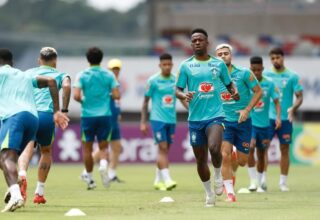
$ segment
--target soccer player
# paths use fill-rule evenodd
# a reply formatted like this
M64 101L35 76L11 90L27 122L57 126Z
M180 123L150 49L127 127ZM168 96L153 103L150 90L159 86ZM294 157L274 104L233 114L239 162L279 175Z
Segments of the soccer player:
M118 87L118 83L113 74L108 71L101 68L100 64L103 58L103 53L98 47L93 47L88 49L86 56L91 67L79 73L75 84L74 93L74 99L81 103L82 108L81 113L81 129L83 145L83 158L85 167L87 174L87 189L92 189L96 187L96 185L92 177L92 173L94 165L92 154L93 143L96 136L98 143L100 152L99 153L100 164L99 171L104 187L109 187L109 181L107 169L108 165L107 158L107 150L111 129L110 93L113 99L120 99L120 93Z
M44 197L44 192L45 184L52 162L52 146L55 134L55 126L53 120L53 103L49 89L41 89L35 88L34 91L35 100L39 118L39 125L36 137L36 142L40 148L41 154L38 167L38 179L33 202L38 204L42 203L42 204L46 203L46 199ZM40 76L46 76L56 79L58 90L63 89L63 107L61 111L66 115L68 112L68 107L70 99L71 87L71 83L70 78L67 74L60 72L56 69L58 53L53 47L43 47L40 51L40 56L38 60L40 66L26 71L26 74L33 77ZM20 156L18 161L19 167L19 176L21 187L21 192L24 199L26 202L27 184L27 180L26 178L28 166L33 154L33 150L35 142L31 141Z
M215 195L222 195L223 191L223 181L221 173L221 165L222 161L221 148L224 126L224 119L225 115L223 111L220 95L220 85L224 84L232 96L235 100L239 99L238 91L232 82L228 73L228 69L222 60L213 57L208 54L208 46L209 44L207 32L203 29L194 29L191 34L191 45L194 55L183 62L180 66L180 72L177 78L176 87L176 95L178 99L189 102L189 115L188 119L189 123L190 141L196 160L198 173L204 187L206 194L206 200L205 205L209 207L215 205ZM207 163L208 159L208 148L210 153L212 162L214 169L214 192L211 188L210 171ZM187 87L188 91L184 92Z
M34 140L38 125L38 116L35 103L33 91L33 87L43 88L48 86L52 97L54 113L53 119L56 125L64 129L68 126L69 118L59 111L59 102L57 85L55 80L51 78L41 76L33 77L24 73L17 69L11 67L12 65L12 53L6 49L0 49L0 117L2 121L2 125L0 131L0 167L3 171L10 193L10 198L2 212L14 211L24 205L24 202L17 182L18 180L18 175L16 167L18 156L23 150L29 141Z
M269 116L270 100L272 99L275 105L276 109L276 129L279 129L281 126L281 117L280 119L281 110L279 100L279 94L278 90L273 82L268 78L262 75L263 69L263 58L256 56L250 58L250 68L259 82L261 87L263 91L263 95L257 104L252 110L251 114L252 122L252 133L249 156L248 161L248 171L250 179L250 183L249 190L254 191L261 193L265 192L261 184L262 177L266 162L265 159L267 150L270 144L270 123ZM257 150L257 168L255 168L255 161L254 157L255 147Z
M119 123L121 117L120 100L115 100L111 97L110 101L111 115L111 127L112 127L110 139L110 144L111 148L109 158L108 178L110 182L122 183L125 181L120 180L117 175L116 170L119 163L119 157L121 153L122 148L121 143L121 133ZM117 81L120 83L119 80L120 71L122 67L122 62L118 59L111 59L108 63L108 69L112 71ZM93 154L94 163L95 162L99 161L99 148ZM81 173L81 179L86 182L87 176L86 169Z
M225 129L222 147L223 162L222 163L222 172L224 180L224 185L226 190L228 202L235 202L236 199L233 187L233 183L232 176L233 178L232 161L232 150L234 145L237 148L235 164L242 166L247 165L251 136L251 126L250 112L252 109L258 102L262 95L262 91L257 80L254 75L250 70L239 67L232 64L232 47L227 44L221 44L216 47L216 55L224 61L228 68L230 77L237 87L240 95L240 100L234 100L224 86L221 87L221 96L223 103L223 109L226 115L225 124ZM254 95L250 95L252 91Z
M272 69L264 71L264 75L272 79L272 80L278 88L280 93L281 117L281 128L276 130L276 122L277 116L274 105L275 104L271 103L270 113L271 125L271 139L276 133L278 137L280 142L280 149L281 153L280 166L281 172L279 184L280 190L284 192L289 191L287 184L287 179L289 168L289 146L291 142L292 136L292 122L294 117L294 113L298 110L303 101L303 88L300 81L298 74L292 71L285 67L284 62L284 51L280 48L273 48L269 53L270 58L273 66ZM293 98L295 94L295 101L293 104Z
M152 103L152 107L150 115L150 121L155 141L158 145L159 151L158 151L156 175L154 186L156 190L170 190L176 187L177 183L173 181L169 173L169 164L168 155L170 147L173 141L175 131L176 119L176 108L175 85L176 78L171 71L173 66L172 57L171 55L165 53L160 56L160 72L150 77L147 82L145 96L142 108L140 129L142 133L146 135L148 131L147 121L148 107L149 100L151 99Z

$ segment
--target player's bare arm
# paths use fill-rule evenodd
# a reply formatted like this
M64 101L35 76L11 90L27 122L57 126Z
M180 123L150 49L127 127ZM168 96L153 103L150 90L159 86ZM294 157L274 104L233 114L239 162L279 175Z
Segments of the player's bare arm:
M274 102L277 114L276 121L276 125L275 129L279 129L281 126L281 106L279 100L280 99L275 99Z
M236 101L240 100L240 96L238 92L238 90L236 86L232 81L228 86L226 86L227 89L232 96L232 98Z
M254 94L250 101L248 105L245 109L239 111L239 113L240 113L238 122L240 123L246 121L248 117L250 112L252 109L258 102L262 96L263 92L260 86L261 85L256 85L252 90Z
M142 107L141 116L140 129L143 134L146 135L148 131L147 121L148 109L148 105L150 98L151 97L145 96Z
M195 93L196 92L192 92L190 91L186 93L184 93L182 88L176 87L176 96L178 99L183 100L189 103L192 100Z
M121 96L120 93L119 88L114 88L112 91L111 95L113 99L118 100L119 100Z
M71 92L71 80L69 76L68 76L64 78L62 82L62 91L63 89L62 96L63 105L62 109L64 110L68 110L70 100Z
M303 101L303 92L301 91L295 93L295 97L296 97L294 105L290 108L288 110L288 118L290 122L292 122L294 117L294 114L301 105Z

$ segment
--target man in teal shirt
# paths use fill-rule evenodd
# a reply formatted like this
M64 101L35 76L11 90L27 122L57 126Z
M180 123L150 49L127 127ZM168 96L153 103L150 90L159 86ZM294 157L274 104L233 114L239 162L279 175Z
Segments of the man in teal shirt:
M191 35L191 47L195 55L182 62L176 84L176 95L178 99L189 102L189 115L188 119L189 123L190 142L196 158L197 166L197 170L206 192L206 206L215 206L215 195L221 195L223 192L223 182L221 172L221 164L222 160L221 149L221 145L224 127L224 119L225 115L222 106L220 95L220 85L222 84L226 86L231 95L236 100L240 99L236 88L232 82L228 73L228 69L222 60L210 56L207 51L209 45L207 32L202 29L194 29ZM207 163L208 157L208 148L210 153L212 162L214 169L214 193L211 188L210 171ZM182 91L187 88L189 90L185 93Z
M276 129L276 113L275 108L273 103L271 103L270 113L271 125L271 139L276 133L279 139L281 155L280 164L281 172L279 184L280 190L284 192L289 191L289 189L287 186L287 177L289 169L289 147L291 143L292 135L292 123L294 114L299 108L303 101L303 88L300 81L298 74L286 68L284 64L284 54L281 48L273 48L269 53L270 58L273 66L272 69L264 71L264 75L272 79L272 80L278 88L280 93L281 116L282 124L281 129ZM296 98L294 104L293 102L294 94Z
M270 125L269 112L271 99L274 103L276 108L277 115L276 122L276 129L279 129L281 126L281 121L280 117L281 111L279 100L279 92L277 88L273 82L268 78L262 75L263 69L263 61L261 57L255 56L250 58L250 68L258 80L263 91L263 96L256 105L251 112L252 124L252 137L250 147L250 151L248 161L248 171L250 179L250 183L249 190L254 191L261 193L266 192L262 184L262 177L266 163L265 159L267 150L270 144ZM255 148L257 149L257 168L255 168L255 160L254 156Z
M97 139L100 151L100 164L99 171L104 187L109 187L109 181L107 169L107 151L106 151L110 137L111 127L111 118L110 99L120 99L120 93L118 87L119 84L112 73L103 69L100 65L103 58L103 53L98 47L93 47L88 49L86 56L90 66L89 68L79 73L74 87L74 99L81 103L82 108L81 111L81 130L83 145L83 158L85 167L87 174L87 189L92 189L97 186L92 178L93 165L94 166L92 154L93 148L93 143L96 137Z
M216 55L224 61L228 68L231 79L236 85L238 89L240 97L240 100L234 100L224 86L221 86L221 96L223 103L223 109L226 115L224 139L222 145L222 153L223 157L222 168L222 172L224 179L224 184L227 194L227 201L232 202L236 201L233 185L234 183L232 179L233 175L232 170L232 166L236 170L237 165L244 166L247 164L248 157L251 138L251 126L250 112L252 109L258 102L262 95L262 91L256 78L250 70L239 67L232 64L232 47L227 44L221 44L216 47ZM237 159L232 159L232 150L234 145L237 149L236 155Z
M48 86L52 97L54 110L54 122L63 129L67 128L69 119L59 111L59 103L57 86L55 80L47 77L39 76L33 78L17 69L12 68L12 53L6 49L0 49L0 117L2 121L2 125L0 131L0 167L3 171L9 190L6 196L5 202L7 203L2 212L14 211L18 208L22 207L24 203L17 181L18 177L16 168L18 156L23 150L29 141L34 140L38 125L38 116L35 103L33 91L33 87L43 88Z
M55 126L53 120L53 103L49 89L41 89L35 88L34 91L35 102L39 118L39 125L36 137L36 142L40 148L41 155L40 157L38 169L38 179L33 202L38 204L42 203L42 204L46 203L46 199L44 197L44 190L45 184L52 162L52 146L55 134ZM50 77L55 79L59 90L63 87L63 107L61 111L65 114L67 114L71 90L71 85L70 78L67 74L60 72L56 69L58 53L53 47L43 47L40 51L40 56L38 60L40 66L26 71L26 74L33 77L42 76ZM21 186L21 192L24 199L26 202L27 184L27 178L26 180L28 166L33 154L34 142L30 142L19 158L18 162L19 166L19 175Z
M145 134L147 134L147 117L149 100L151 99L152 103L152 107L150 115L150 121L155 141L159 147L158 155L156 163L157 163L156 176L154 184L155 189L160 190L170 190L176 187L177 183L173 181L169 173L169 164L168 155L170 147L173 141L175 131L176 119L176 108L175 85L176 77L171 72L173 66L171 54L164 54L160 56L160 62L159 66L162 72L153 75L148 80L146 87L146 91L141 113L141 121L140 130Z

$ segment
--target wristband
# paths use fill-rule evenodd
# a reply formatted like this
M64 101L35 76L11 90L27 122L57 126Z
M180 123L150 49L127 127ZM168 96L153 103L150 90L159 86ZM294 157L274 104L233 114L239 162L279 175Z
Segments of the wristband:
M62 109L61 112L64 113L68 113L69 112L68 109Z

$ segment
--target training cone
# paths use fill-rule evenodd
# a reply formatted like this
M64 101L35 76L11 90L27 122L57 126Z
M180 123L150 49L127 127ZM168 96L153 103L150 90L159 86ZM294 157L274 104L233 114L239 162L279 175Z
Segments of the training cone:
M65 216L86 216L86 214L79 209L75 208L70 209L67 213L66 211Z
M240 194L247 194L252 193L248 190L250 189L244 188L242 188L238 190L237 193Z
M167 203L174 202L174 200L170 197L164 197L158 202L163 203Z

